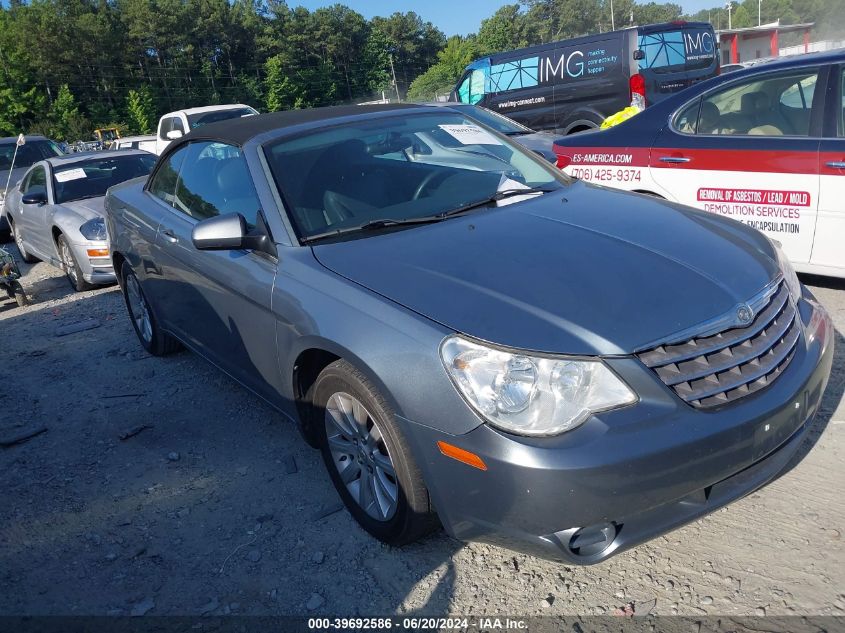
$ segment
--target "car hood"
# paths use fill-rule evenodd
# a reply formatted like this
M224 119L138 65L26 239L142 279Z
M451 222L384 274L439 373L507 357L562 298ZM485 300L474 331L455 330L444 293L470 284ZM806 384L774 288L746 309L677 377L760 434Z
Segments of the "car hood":
M560 136L547 132L533 132L535 133L522 134L510 137L511 139L526 148L538 153L546 159L553 163L556 163L556 155L553 149L553 144Z
M691 327L725 313L752 297L779 274L772 245L760 234L736 222L649 197L604 189L578 182L563 190L506 206L484 210L434 224L312 247L316 257L325 267L457 332L505 346L551 353L582 354L625 354L653 345Z
M61 207L74 213L79 216L82 220L86 221L98 217L105 217L104 204L105 196L61 203Z

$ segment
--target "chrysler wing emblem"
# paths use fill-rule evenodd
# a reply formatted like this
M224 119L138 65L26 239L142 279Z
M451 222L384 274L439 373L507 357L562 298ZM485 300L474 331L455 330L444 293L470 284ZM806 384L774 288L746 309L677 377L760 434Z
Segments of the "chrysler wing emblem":
M754 314L753 310L748 304L742 304L736 308L736 315L737 319L740 324L745 325L749 324L753 320Z

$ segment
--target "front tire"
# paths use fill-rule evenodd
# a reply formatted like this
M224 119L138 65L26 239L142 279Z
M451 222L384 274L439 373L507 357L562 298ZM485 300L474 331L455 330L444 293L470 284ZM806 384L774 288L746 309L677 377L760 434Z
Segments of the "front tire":
M397 425L391 408L370 381L353 366L344 360L338 360L324 369L317 379L312 389L315 417L314 422L324 461L337 491L350 513L366 531L387 544L400 546L417 540L438 526L437 516L432 510L428 491L408 446Z
M57 251L68 281L73 289L78 292L82 292L93 288L93 285L85 281L81 270L73 254L69 244L65 236L61 233L56 240Z
M16 245L22 259L26 263L34 263L38 261L38 259L27 252L23 243L22 237L14 222L9 219L10 228Z
M148 353L157 356L163 356L177 351L182 348L179 342L160 328L136 275L128 263L124 261L121 271L122 282L121 286L131 322L141 344Z

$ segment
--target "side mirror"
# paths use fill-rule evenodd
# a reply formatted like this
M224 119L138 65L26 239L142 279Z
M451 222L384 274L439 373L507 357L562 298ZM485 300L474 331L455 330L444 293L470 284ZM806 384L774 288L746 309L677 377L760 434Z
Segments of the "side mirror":
M183 132L182 132L178 130L172 130L166 133L166 138L170 140L175 140L180 138L183 136Z
M241 214L226 214L204 220L195 225L192 231L192 242L197 250L232 250L242 248L247 231L246 221Z
M259 230L249 233L245 218L240 213L229 213L204 220L195 225L192 231L192 242L197 250L234 250L245 249L261 251L275 254L275 249L267 235Z
M639 60L643 60L645 57L645 52L640 49L638 49L633 52L633 59L639 61Z
M47 203L47 197L46 192L42 191L37 191L22 195L21 201L23 204L30 205L42 205Z

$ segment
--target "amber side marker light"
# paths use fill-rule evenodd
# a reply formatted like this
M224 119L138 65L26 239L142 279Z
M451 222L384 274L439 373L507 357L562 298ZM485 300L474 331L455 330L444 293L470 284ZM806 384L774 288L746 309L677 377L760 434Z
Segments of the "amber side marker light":
M89 257L107 257L109 254L109 249L87 249L87 253Z
M442 441L438 441L437 444L440 451L443 455L449 457L473 467L486 472L487 467L483 460L477 455L464 449L458 447Z

